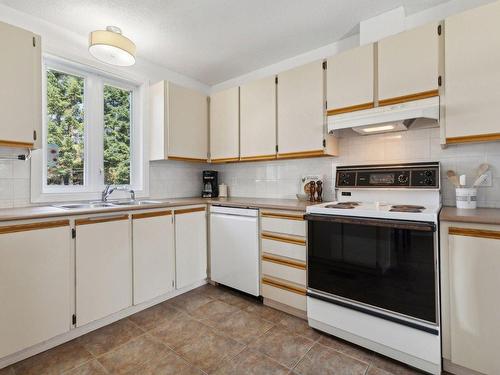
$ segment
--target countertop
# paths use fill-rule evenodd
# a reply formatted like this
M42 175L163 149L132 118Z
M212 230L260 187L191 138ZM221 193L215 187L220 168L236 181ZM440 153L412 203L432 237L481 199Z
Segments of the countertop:
M485 224L500 225L500 208L488 208L466 209L459 209L455 207L443 207L440 213L440 220L450 222L459 222L468 223Z
M299 201L295 199L246 198L215 198L217 199L193 197L191 198L151 199L160 203L156 204L151 204L139 206L127 206L96 208L74 209L69 210L55 207L50 205L22 207L18 208L0 209L0 222L20 220L26 220L73 216L95 214L151 209L164 208L170 208L189 205L206 204L240 207L287 210L296 211L305 211L305 208L312 203L310 202Z

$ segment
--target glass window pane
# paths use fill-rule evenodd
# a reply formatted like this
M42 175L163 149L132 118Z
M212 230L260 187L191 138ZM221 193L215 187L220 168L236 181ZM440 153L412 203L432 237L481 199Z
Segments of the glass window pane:
M47 73L47 114L48 118L47 145L47 185L84 185L84 78L54 70L48 68Z
M107 85L104 88L104 174L105 172L104 180L105 184L110 184L123 185L130 184L130 140L131 118L131 107L132 93L131 91Z

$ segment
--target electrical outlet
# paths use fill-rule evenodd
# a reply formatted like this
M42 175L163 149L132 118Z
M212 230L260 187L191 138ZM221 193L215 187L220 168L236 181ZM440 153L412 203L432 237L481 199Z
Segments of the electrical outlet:
M486 178L480 186L481 187L492 187L492 173L491 171L487 171L484 173L488 176Z

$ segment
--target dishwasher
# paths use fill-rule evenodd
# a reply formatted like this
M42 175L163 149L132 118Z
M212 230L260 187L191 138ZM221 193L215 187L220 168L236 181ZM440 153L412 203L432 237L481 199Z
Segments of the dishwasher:
M259 266L258 209L252 209L216 206L210 206L210 264L211 280L258 297L260 293Z

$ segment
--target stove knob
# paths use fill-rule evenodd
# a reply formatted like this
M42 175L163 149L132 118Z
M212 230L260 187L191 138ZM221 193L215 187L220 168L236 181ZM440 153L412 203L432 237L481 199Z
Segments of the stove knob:
M398 182L402 184L403 184L407 182L408 182L408 176L406 175L402 174L398 176Z

